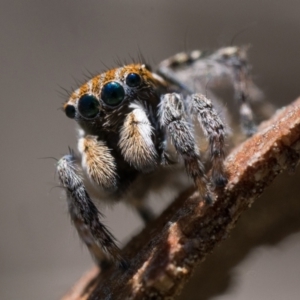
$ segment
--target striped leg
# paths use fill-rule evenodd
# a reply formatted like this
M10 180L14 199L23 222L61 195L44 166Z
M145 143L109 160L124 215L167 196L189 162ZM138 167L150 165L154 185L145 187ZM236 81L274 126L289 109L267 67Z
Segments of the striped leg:
M57 167L59 178L62 185L65 188L69 205L69 209L71 217L78 231L80 236L83 240L96 259L98 258L102 259L100 253L102 249L105 253L107 253L118 263L120 267L125 268L127 267L127 263L121 255L120 250L116 244L113 236L106 227L100 220L102 216L90 198L84 186L82 179L78 174L78 171L76 165L76 159L72 153L65 156L59 160Z
M209 203L213 203L213 198L209 189L208 181L204 172L204 167L201 161L200 156L193 134L192 129L185 117L183 101L179 94L174 93L172 94L166 94L162 96L159 113L160 123L162 127L166 129L166 133L170 138L176 150L183 159L187 171L194 181L202 197Z
M201 94L193 94L191 97L191 108L192 112L197 118L202 128L205 135L209 142L210 150L210 157L212 161L212 179L213 183L217 186L224 186L227 182L226 174L224 170L225 146L225 127L217 112L214 108L210 100Z

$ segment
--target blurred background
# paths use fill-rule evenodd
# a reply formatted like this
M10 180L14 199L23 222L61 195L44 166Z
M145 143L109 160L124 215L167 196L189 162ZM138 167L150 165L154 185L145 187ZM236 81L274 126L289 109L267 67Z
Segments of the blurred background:
M88 72L101 72L106 66L113 67L116 60L130 60L141 52L152 66L163 59L180 51L196 49L212 49L231 44L234 36L242 31L233 42L238 45L251 44L250 59L253 66L254 79L264 92L267 99L281 107L300 95L299 72L300 68L300 2L295 0L262 1L256 0L203 0L185 1L181 0L123 1L38 0L16 1L2 0L0 14L0 75L1 105L0 113L1 131L0 164L1 168L0 255L0 299L59 299L93 263L70 223L65 199L55 177L55 159L41 159L47 157L59 158L68 151L68 146L76 147L75 123L64 115L60 108L65 99L61 96L62 87L68 90L77 86L76 80L82 82ZM298 299L300 292L300 200L299 170L294 176L282 175L241 219L231 237L208 258L185 289L181 298L195 300L224 299ZM106 216L105 222L123 244L143 226L137 216L122 204L112 209L103 209Z

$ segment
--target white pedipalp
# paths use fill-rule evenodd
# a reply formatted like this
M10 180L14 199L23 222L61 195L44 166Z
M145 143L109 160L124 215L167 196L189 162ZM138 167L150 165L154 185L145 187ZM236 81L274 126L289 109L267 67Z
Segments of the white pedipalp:
M137 170L146 171L151 170L156 167L157 153L152 138L153 128L148 118L144 108L140 103L134 102L130 106L133 110L128 114L120 131L120 138L119 145L121 152L124 157L126 161L133 165Z

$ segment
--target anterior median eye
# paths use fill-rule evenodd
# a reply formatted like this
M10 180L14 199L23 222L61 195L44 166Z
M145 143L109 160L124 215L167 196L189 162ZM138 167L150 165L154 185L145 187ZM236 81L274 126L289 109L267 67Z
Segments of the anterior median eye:
M110 106L116 106L120 104L123 100L125 96L125 92L123 87L122 86L122 85L117 82L111 81L113 82L109 82L104 85L101 92L101 98L104 102L105 103Z
M78 104L78 110L82 117L91 119L97 116L99 112L99 103L98 99L94 96L93 95L85 94L79 99Z
M126 80L126 84L130 87L138 87L141 83L142 80L141 79L140 75L139 75L135 73L131 73L127 75Z

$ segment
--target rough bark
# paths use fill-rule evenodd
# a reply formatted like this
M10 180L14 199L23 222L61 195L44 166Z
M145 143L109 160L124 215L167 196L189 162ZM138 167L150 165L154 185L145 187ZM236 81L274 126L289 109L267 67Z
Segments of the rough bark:
M276 177L280 173L287 168L290 172L296 168L300 155L300 98L290 105L280 110L269 120L260 125L258 133L233 150L226 160L226 165L229 181L226 187L215 191L217 200L213 206L208 206L199 198L199 194L193 189L187 191L174 201L166 211L152 224L146 228L129 242L124 249L124 253L132 264L127 272L115 269L108 270L102 274L98 269L93 269L78 282L70 293L63 298L64 300L101 299L172 299L178 294L191 275L197 264L202 261L223 240L227 237L242 212L252 205L253 201L257 199Z

